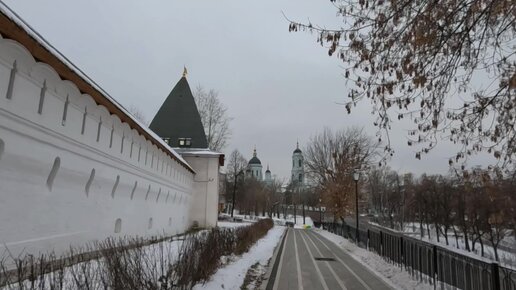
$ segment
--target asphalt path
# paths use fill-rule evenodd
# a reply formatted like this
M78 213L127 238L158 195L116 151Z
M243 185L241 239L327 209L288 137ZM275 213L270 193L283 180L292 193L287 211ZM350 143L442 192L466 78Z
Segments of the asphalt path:
M358 262L332 242L312 230L297 229L287 228L286 238L283 250L279 258L280 259L274 283L273 290L296 289L306 290L361 289L371 290L384 289L393 289L382 280L375 274Z

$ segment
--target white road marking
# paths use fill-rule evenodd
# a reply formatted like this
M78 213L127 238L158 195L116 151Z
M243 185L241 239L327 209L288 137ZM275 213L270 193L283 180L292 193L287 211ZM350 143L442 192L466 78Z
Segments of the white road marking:
M295 231L293 228L294 240L295 253L296 261L298 284L298 289L303 290L302 277L302 273L300 268L300 264L298 250Z
M285 238L285 242L283 245L283 247L282 252L280 256L279 267L278 267L274 283L273 290L278 290L278 289L282 267L284 257L285 249L285 243L287 242L289 230L287 229Z
M353 270L336 255L334 253L334 257L343 265L344 265L347 270L356 277L359 282L367 289L370 290L372 290ZM325 242L320 239L317 235L314 235L327 249L331 251L331 249L327 246Z
M344 283L338 276L333 269L328 261L325 262L333 276L341 287L342 289L347 290L347 289ZM314 247L317 251L320 256L322 257L322 253L316 245L308 233L307 234L308 240L312 243Z
M303 233L300 233L301 237L304 243L307 248L308 252L315 267L317 273L322 284L323 288L323 289L328 290L330 290L329 289L321 272L320 269L315 260L315 258L308 245L308 244L305 239Z

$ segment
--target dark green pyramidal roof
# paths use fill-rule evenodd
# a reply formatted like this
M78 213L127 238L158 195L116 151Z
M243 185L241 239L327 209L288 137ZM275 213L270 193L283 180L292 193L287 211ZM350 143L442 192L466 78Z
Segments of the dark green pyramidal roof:
M169 143L171 147L179 147L179 138L191 138L191 148L208 148L207 140L197 107L189 85L187 81L185 73L172 90L152 121L149 127L159 136L164 139L169 138Z

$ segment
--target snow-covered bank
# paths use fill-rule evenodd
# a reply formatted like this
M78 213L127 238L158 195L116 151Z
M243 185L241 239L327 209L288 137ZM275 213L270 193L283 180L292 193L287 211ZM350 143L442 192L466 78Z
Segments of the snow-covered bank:
M249 222L236 222L222 221L218 221L217 224L218 227L225 228L236 228L250 225L253 223Z
M195 285L194 290L209 289L240 289L249 268L257 263L264 269L272 255L285 229L283 226L275 226L271 229L270 229L266 236L256 242L256 244L246 253L239 257L233 257L234 260L225 266L219 269L210 279L207 283Z
M408 272L402 270L402 268L396 266L386 261L376 254L358 247L344 238L324 230L314 229L315 231L345 250L350 256L376 274L395 289L429 289L427 290L433 289L433 286L413 279Z
M489 263L496 261L493 247L488 241L484 241L484 255L482 256L480 243L477 241L476 246L474 251L467 251L466 248L464 239L461 231L457 230L459 236L455 237L453 230L449 230L448 235L449 244L447 246L444 234L441 234L438 242L433 224L428 226L432 234L429 236L426 230L426 223L424 226L424 236L420 237L419 224L413 223L407 223L404 227L404 231L394 230L376 223L369 222L370 224L380 229L385 229L386 231L399 233L431 244L436 245L456 253ZM513 236L507 236L500 242L500 246L507 248L498 248L499 262L501 266L516 270L516 252L504 250L513 247L516 249L516 242ZM469 238L469 246L472 250L472 240Z

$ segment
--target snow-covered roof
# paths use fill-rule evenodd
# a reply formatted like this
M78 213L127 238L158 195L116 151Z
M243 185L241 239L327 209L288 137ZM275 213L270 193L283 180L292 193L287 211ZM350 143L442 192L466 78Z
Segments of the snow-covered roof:
M53 67L61 77L73 82L78 87L81 92L89 94L97 103L105 106L111 114L116 114L122 121L127 123L130 127L135 129L141 134L180 163L191 172L195 173L192 167L174 150L156 134L139 121L115 99L105 91L101 87L47 41L14 11L4 3L0 1L0 33L6 37L15 40L26 47L38 61L42 61Z
M184 156L195 156L214 157L218 157L219 159L219 165L222 166L224 165L224 160L225 156L224 154L219 152L213 151L211 149L199 148L192 148L178 147L173 149L175 150Z

